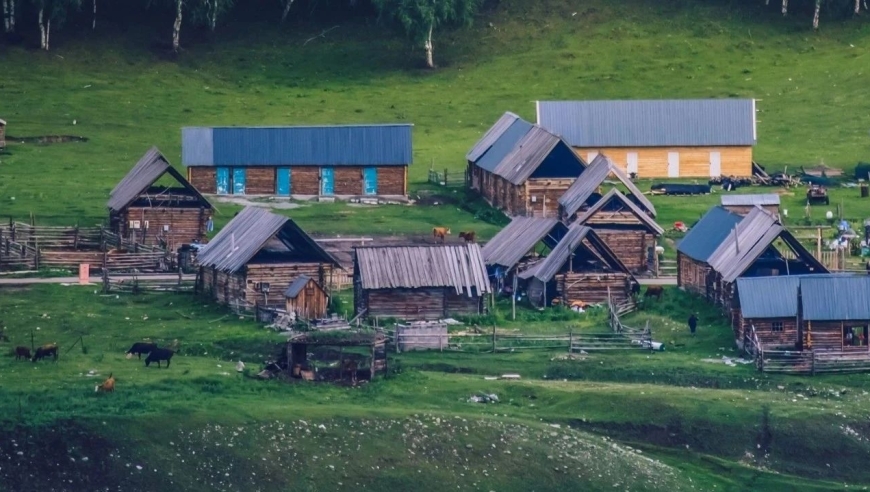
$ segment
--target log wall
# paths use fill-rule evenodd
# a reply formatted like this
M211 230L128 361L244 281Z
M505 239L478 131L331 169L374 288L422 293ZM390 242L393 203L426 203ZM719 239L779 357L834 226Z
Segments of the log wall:
M824 321L826 322L815 321L811 322L805 321L805 328L804 333L810 332L811 346L812 350L843 350L843 323L839 321Z
M173 250L183 244L189 244L195 239L201 239L206 233L206 224L210 211L203 208L180 208L162 207L158 208L136 207L130 207L119 214L120 219L117 223L118 230L114 232L129 240L148 245L160 245L160 239L164 239L169 250ZM130 228L130 220L139 220L141 228L137 229ZM148 230L144 228L145 220L149 222ZM164 226L168 226L169 230L164 232Z
M274 167L254 166L246 168L246 172L245 195L274 195L276 192L276 171Z
M205 294L219 303L224 304L234 304L240 301L244 301L245 285L244 277L241 273L231 274L209 268L201 267L202 288Z
M721 158L721 176L751 177L752 155L753 147L654 147L652 148L574 148L575 152L585 161L590 154L595 152L603 154L610 158L620 169L627 172L627 155L632 152L637 153L637 160L638 176L642 178L668 178L668 152L679 152L679 177L710 177L710 153L716 151L720 152Z
M445 313L447 316L460 314L467 315L480 314L482 306L482 298L479 296L470 296L463 294L457 294L454 289L445 289L446 293L445 304Z
M559 217L559 200L573 183L576 178L567 179L545 178L534 178L528 180L523 188L519 190L520 203L514 207L517 214L530 217Z
M614 253L625 265L631 272L643 272L648 270L648 250L656 246L656 236L643 229L637 230L615 229L587 224L592 226L595 231Z
M331 266L323 263L269 263L259 264L251 263L246 266L244 294L242 298L250 304L272 307L285 308L286 302L283 293L292 281L300 275L307 275L322 285L328 282ZM266 282L270 284L270 291L268 295L257 290L255 285L259 282Z
M678 253L678 285L683 288L688 292L707 297L706 279L710 268L707 264L699 262L679 252Z
M613 302L618 303L622 302L630 297L629 277L623 273L571 273L556 274L556 287L565 306L575 301L582 301L586 303L601 303L608 301L608 288Z
M188 180L200 193L207 194L216 194L216 171L214 167L201 167L197 166L187 168L187 176Z
M755 327L755 331L759 342L763 349L768 349L786 347L792 348L799 342L798 324L796 318L791 317L788 318L743 319L742 323L743 327L743 333L749 333L751 325ZM782 323L782 331L774 331L773 328L774 323Z
M368 309L366 316L370 318L375 317L381 317L396 318L408 320L432 320L444 317L445 311L445 295L444 288L438 288L405 289L405 288L368 290L363 291L364 300L363 305Z

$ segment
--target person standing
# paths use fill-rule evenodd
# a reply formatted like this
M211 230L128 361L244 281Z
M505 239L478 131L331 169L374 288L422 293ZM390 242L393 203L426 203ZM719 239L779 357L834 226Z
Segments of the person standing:
M688 320L688 324L690 331L691 335L694 336L696 332L698 317L697 319L696 313L692 313L689 318Z

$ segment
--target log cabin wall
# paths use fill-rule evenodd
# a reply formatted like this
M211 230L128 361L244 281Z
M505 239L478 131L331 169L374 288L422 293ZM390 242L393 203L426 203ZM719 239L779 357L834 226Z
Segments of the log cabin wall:
M320 195L320 168L316 166L296 166L291 168L291 193L294 195Z
M708 273L710 269L709 265L697 261L679 252L678 253L678 285L689 292L703 296L707 295L706 281Z
M720 152L721 176L748 177L752 175L752 147L654 147L652 148L574 148L575 152L583 159L589 159L585 162L591 162L590 156L598 153L606 155L624 172L632 172L627 169L627 160L630 153L637 153L637 173L640 178L661 178L668 177L668 154L676 151L679 155L679 177L711 177L711 152Z
M407 176L408 166L384 166L377 169L377 178L378 194L388 196L404 196L408 194L407 187Z
M362 167L348 166L336 166L334 169L334 195L359 195L363 194L363 188Z
M814 350L843 350L843 323L839 321L804 321L804 333L810 332L811 348Z
M553 178L531 178L525 184L518 197L522 200L522 206L518 207L517 214L529 217L550 218L559 217L559 205L558 201L571 185L572 185L576 178L567 179Z
M397 318L408 320L431 320L443 318L445 311L445 289L437 287L412 289L403 288L389 289L371 289L363 291L364 303L368 309L366 316L370 318L375 317Z
M286 303L283 294L285 290L295 278L303 274L317 280L320 285L324 285L329 279L329 273L332 267L330 264L316 263L249 263L246 267L244 295L242 299L253 305L283 308ZM270 291L267 295L257 289L257 283L270 283Z
M630 298L630 288L628 276L623 273L583 273L571 272L556 275L556 287L562 300L566 305L574 301L582 301L586 303L597 303L608 302L608 287L612 301L616 304Z
M244 277L240 274L232 274L201 266L202 287L204 294L219 303L224 304L229 304L243 298L245 290L245 284Z
M459 314L472 315L481 313L482 304L482 298L476 295L470 296L463 294L457 294L453 288L447 288L445 291L445 316Z
M789 348L793 349L799 340L798 327L798 323L795 317L782 318L742 319L742 333L749 333L751 325L755 327L755 332L759 343L764 349L785 348Z
M650 248L654 248L656 244L656 237L644 229L619 229L600 226L587 222L599 236L631 272L642 272L648 270L648 254Z
M203 208L185 208L161 207L157 208L139 207L129 207L119 214L119 221L112 221L119 228L114 232L124 238L133 239L138 243L156 246L160 245L158 238L164 238L167 248L174 249L183 244L189 244L195 239L202 238L206 232L206 222L211 211ZM141 227L135 230L130 227L130 221L139 221ZM143 227L146 220L148 224L148 228ZM168 231L164 231L164 226L168 226Z
M200 193L207 194L216 194L216 171L214 167L189 167L187 170L187 176L188 180Z

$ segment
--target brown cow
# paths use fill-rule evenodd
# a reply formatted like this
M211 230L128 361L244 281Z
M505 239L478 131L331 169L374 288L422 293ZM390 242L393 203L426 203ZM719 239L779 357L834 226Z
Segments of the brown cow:
M446 236L451 234L450 228L444 227L433 227L433 237L436 239L440 238L442 243L444 243L446 239Z
M44 358L49 357L53 357L54 361L57 361L58 357L58 346L55 342L50 344L47 344L37 348L36 351L31 359L32 362L35 362Z
M111 372L109 376L102 384L95 386L95 392L114 392L115 384L115 379Z
M15 354L16 360L25 359L31 359L31 353L29 348L22 346L17 346L15 349Z
M464 240L468 243L474 243L476 234L475 231L465 231L459 233L459 237Z
M645 298L655 297L657 301L660 300L664 294L664 290L663 286L657 285L648 286L644 294Z

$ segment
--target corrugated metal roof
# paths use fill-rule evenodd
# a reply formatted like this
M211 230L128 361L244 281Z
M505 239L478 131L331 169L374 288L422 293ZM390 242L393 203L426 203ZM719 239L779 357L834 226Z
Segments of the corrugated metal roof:
M599 101L538 101L538 124L562 136L573 147L649 147L672 146L745 146L755 145L755 101L751 99L709 99L705 100L621 100Z
M488 278L480 247L476 244L458 245L404 246L378 247L355 247L356 265L363 289L423 288L428 287L453 287L457 294L480 295L490 292Z
M543 162L554 148L560 143L560 138L537 126L533 126L513 149L497 166L494 173L506 179L514 184L523 184Z
M611 174L615 176L641 204L643 208L654 216L656 215L655 207L624 173L614 164L612 160L603 154L599 154L593 160L562 196L558 200L565 216L569 217L576 213L597 190Z
M489 150L492 146L502 135L507 129L513 125L516 121L520 119L516 114L509 112L505 112L497 121L472 148L466 155L466 159L471 162L475 162Z
M758 243L762 253L783 229L774 216L756 206L739 222L733 226L731 233L727 235L706 261L715 271L722 272L727 269L741 265L748 258L748 254Z
M182 157L184 166L297 166L301 165L342 166L404 166L412 163L412 124L392 124L388 125L347 125L325 126L188 128L182 128Z
M721 195L721 205L726 206L750 206L757 205L761 206L780 205L780 195L776 194L735 194L731 195Z
M709 258L731 232L735 225L744 218L719 206L712 208L694 225L677 245L677 250L695 260L703 262L707 262Z
M317 260L340 267L339 262L324 250L293 221L287 217L274 214L264 209L250 206L245 208L226 225L198 254L197 261L202 267L212 267L222 271L233 273L241 269L274 238L278 240L293 256L306 255Z
M767 318L796 317L798 313L798 288L801 276L773 276L771 277L759 277L737 278L737 287L741 312L743 318Z
M497 167L531 129L534 126L524 120L517 118L509 127L505 129L489 148L475 163L478 167L490 172L495 172Z
M487 265L498 265L509 269L514 267L535 245L544 240L550 248L554 248L558 242L567 231L567 227L555 218L540 218L516 217L489 241L485 245L482 250L484 260Z
M162 176L168 172L180 185L199 198L205 208L212 208L208 202L178 171L173 168L157 147L151 147L137 163L113 189L110 193L110 197L107 203L108 209L115 211L120 211L134 201L140 194L144 192Z
M831 321L846 320L865 321L870 320L870 276L865 275L857 276L841 276L837 275L823 276L813 276L802 277L800 286L801 292L802 314L803 319L809 321Z
M304 289L306 285L311 278L306 275L300 275L293 280L285 291L284 296L291 299L296 298L300 292Z
M585 212L576 219L575 223L579 224L583 224L599 211L606 205L612 201L618 201L626 207L655 234L660 235L664 233L664 229L656 223L654 219L647 214L643 210L621 193L618 189L613 188Z
M597 235L592 228L581 225L573 225L559 243L544 260L519 275L520 278L526 279L534 277L544 282L549 282L562 268L574 252L579 248L585 249L610 269L630 274L626 267ZM584 238L588 241L591 249L582 244Z

